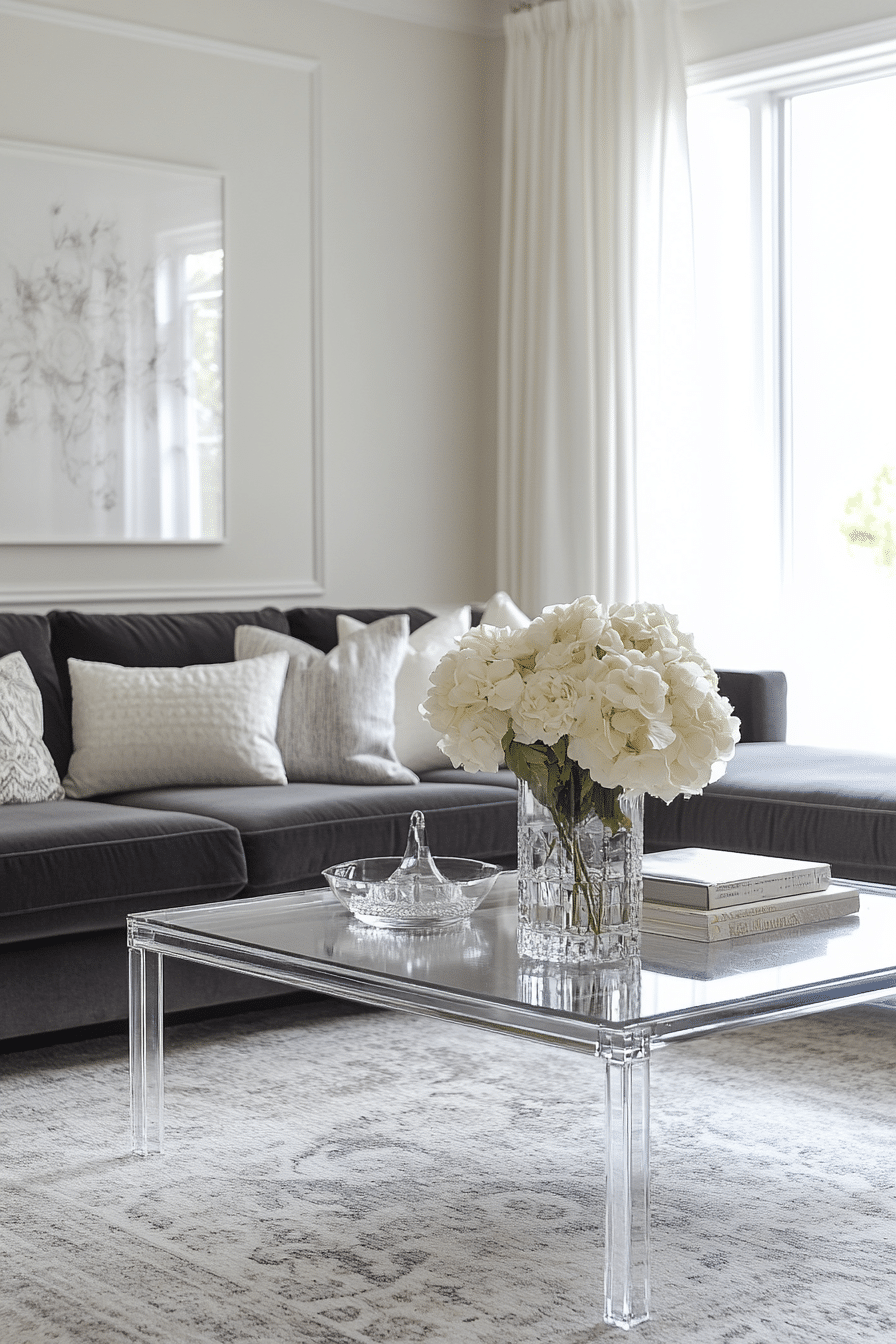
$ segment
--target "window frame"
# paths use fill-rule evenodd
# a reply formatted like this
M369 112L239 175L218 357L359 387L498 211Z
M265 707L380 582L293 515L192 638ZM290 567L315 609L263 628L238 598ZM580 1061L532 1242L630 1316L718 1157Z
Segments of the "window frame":
M688 66L687 72L688 98L723 96L746 105L750 113L752 230L758 320L756 356L762 391L762 414L774 460L778 491L776 504L782 586L788 586L794 572L794 471L791 390L791 301L790 104L793 96L896 74L896 19L888 19Z

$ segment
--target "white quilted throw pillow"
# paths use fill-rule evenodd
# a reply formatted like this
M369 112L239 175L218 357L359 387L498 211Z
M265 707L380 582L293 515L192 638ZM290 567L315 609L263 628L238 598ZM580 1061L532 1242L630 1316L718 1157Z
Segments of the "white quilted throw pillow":
M174 786L286 784L286 777L275 737L280 701L288 663L286 653L276 652L249 661L181 667L129 667L69 658L68 663L72 682L74 751L63 786L68 796L81 799L101 794Z
M0 659L0 804L51 801L61 799L64 795L52 757L43 740L43 707L40 692L25 657L19 652L13 652Z

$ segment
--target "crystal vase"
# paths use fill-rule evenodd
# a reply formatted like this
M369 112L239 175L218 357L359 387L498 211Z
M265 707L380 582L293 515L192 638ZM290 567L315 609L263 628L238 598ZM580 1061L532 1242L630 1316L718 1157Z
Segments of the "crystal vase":
M526 782L520 779L518 811L519 952L526 957L553 963L611 963L639 955L642 900L643 794L604 790L604 816L584 808L576 797L576 784L551 809L537 800Z

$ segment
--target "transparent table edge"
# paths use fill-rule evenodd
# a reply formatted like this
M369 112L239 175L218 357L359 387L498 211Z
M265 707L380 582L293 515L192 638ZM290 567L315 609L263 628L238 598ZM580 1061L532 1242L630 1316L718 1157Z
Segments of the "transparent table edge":
M382 971L325 961L306 954L290 953L238 941L221 934L200 933L168 924L160 928L142 916L128 917L128 947L208 965L378 1006L433 1013L456 1021L536 1038L563 1047L591 1053L610 1035L649 1035L655 1045L726 1029L786 1019L896 996L896 965L792 987L755 993L709 1005L685 1005L681 1008L627 1018L589 1017L555 1007L544 1007L398 976Z

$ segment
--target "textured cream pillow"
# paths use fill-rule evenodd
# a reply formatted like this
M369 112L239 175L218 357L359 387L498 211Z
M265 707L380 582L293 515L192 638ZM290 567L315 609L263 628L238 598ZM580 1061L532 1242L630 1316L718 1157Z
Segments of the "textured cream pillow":
M483 611L481 618L481 624L500 628L521 629L528 627L530 620L516 605L505 591L499 591L490 598Z
M64 795L53 759L43 740L43 705L40 691L25 657L21 652L13 652L0 659L0 804L41 802L61 799Z
M74 751L63 786L68 797L85 798L99 794L169 786L286 784L286 777L275 737L280 701L289 659L285 653L273 653L250 661L171 668L137 668L68 659L72 685Z
M418 782L415 774L401 765L394 751L395 681L404 656L409 626L407 615L385 618L351 636L325 655L299 639L254 626L237 626L234 652L238 660L277 648L290 654L290 664L281 704L277 738L289 780L363 784L405 784Z
M395 685L394 741L396 755L403 765L417 773L449 767L451 763L438 747L439 733L420 713L419 707L430 691L430 676L444 654L456 647L457 639L470 629L471 615L469 605L428 622L409 635ZM340 644L349 635L365 628L370 630L381 622L374 622L369 627L347 615L337 615L337 627Z

